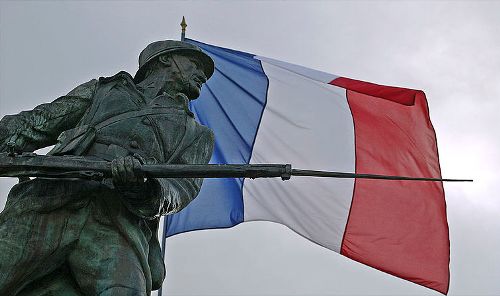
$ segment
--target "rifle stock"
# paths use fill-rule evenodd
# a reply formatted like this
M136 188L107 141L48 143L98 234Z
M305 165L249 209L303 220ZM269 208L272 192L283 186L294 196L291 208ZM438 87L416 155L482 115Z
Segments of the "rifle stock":
M112 178L111 163L106 161L101 161L86 157L80 156L55 156L37 155L32 153L28 153L15 155L4 153L0 153L0 177L57 177L62 178L75 177L95 179ZM244 164L155 164L154 165L144 164L140 169L144 176L150 178L263 178L280 177L285 180L290 178L291 166L284 164L258 164L254 165Z

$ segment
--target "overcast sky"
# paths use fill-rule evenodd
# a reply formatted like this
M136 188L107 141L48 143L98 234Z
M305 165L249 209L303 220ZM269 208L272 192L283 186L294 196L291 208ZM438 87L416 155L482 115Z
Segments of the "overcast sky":
M179 38L180 20L184 14L188 23L187 36L200 41L286 61L347 77L383 84L421 89L427 94L432 120L437 133L443 177L451 178L474 178L474 183L445 184L451 245L451 282L449 295L500 295L500 208L499 193L500 133L497 116L500 110L500 2L477 1L473 2L398 2L394 1L320 2L239 2L231 1L197 2L96 2L19 2L0 2L0 116L17 113L56 98L81 83L100 76L110 76L121 70L136 73L138 53L151 41ZM438 293L365 266L311 243L280 224L252 221L230 229L190 232L167 240L167 278L165 284L168 295L404 295L438 295ZM0 179L0 202L2 206L14 180Z

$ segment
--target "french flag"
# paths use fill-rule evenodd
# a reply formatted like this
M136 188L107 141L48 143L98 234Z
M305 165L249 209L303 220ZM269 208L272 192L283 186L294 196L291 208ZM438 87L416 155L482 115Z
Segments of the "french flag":
M435 132L430 121L426 98L422 91L378 85L337 76L280 61L186 39L190 43L198 46L214 60L216 69L214 74L203 88L200 98L192 102L191 109L198 121L212 129L216 136L215 149L211 163L224 164L291 163L294 168L374 174L441 178ZM167 216L164 229L164 238L181 233L195 230L231 227L246 221L271 221L283 224L307 239L347 257L385 272L446 294L449 286L449 238L443 187L441 182L393 181L382 180L294 177L285 183L280 179L205 179L200 194L187 208L176 214Z

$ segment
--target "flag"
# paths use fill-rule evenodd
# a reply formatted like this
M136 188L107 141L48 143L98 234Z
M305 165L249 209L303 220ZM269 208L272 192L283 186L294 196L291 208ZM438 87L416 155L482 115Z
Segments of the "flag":
M225 164L291 163L294 168L388 175L441 178L435 132L430 121L426 99L423 91L379 85L338 76L273 59L202 43L194 40L185 39L190 43L198 46L214 60L216 69L212 77L203 88L199 99L192 102L190 108L199 122L211 128L215 134L215 149L210 163ZM164 232L165 237L195 230L231 227L246 221L271 221L283 224L307 239L347 257L382 271L446 294L449 286L449 239L443 186L441 182L391 181L382 180L294 177L286 183L279 179L205 179L199 196L179 213L167 216Z

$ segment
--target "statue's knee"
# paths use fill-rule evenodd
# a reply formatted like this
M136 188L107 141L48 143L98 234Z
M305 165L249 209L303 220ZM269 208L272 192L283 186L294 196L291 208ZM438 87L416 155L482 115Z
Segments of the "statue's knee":
M98 294L100 296L147 296L146 292L134 288L128 287L111 287L106 289Z

